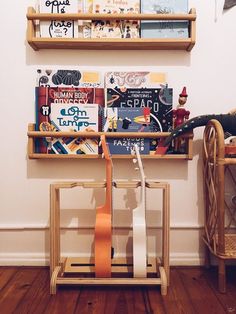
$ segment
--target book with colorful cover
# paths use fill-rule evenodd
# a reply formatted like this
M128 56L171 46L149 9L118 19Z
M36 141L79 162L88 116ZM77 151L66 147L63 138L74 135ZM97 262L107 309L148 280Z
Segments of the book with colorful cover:
M40 21L40 33L41 37L62 38L74 38L78 37L78 22L71 20L52 20L50 21ZM81 7L80 1L76 0L57 1L39 0L39 7L40 13L58 13L62 14L67 13L78 13L80 5Z
M140 132L140 138L128 138L130 137L122 138L113 138L107 137L107 143L109 144L110 154L116 154L125 155L131 153L131 149L135 143L139 146L141 154L149 154L150 146L150 142L148 138L142 138L141 135L142 132L149 132L150 116L150 108L118 108L114 107L106 109L106 113L103 120L103 132Z
M92 22L91 38L139 38L139 21L124 20L126 21L117 20L105 21L97 20ZM93 13L106 14L119 14L140 13L140 2L137 0L118 0L114 1L106 0L93 0Z
M150 108L150 132L168 132L172 127L172 112L173 92L172 88L165 87L163 88L128 88L124 89L114 88L108 88L107 91L106 107L118 107L123 108L127 107L132 108L146 107Z
M104 83L106 88L155 88L160 87L164 85L166 85L166 74L161 72L138 71L128 71L126 72L106 72L105 75L105 81Z
M149 126L150 132L168 132L172 130L173 122L172 114L173 96L173 92L172 88L164 87L166 88L108 88L107 91L106 104L105 108L113 107L124 108L143 108L145 107L150 108L150 124ZM159 140L152 138L154 139L150 139L150 150L151 154L155 150Z
M90 88L103 87L104 84L101 77L101 73L96 71L89 71L77 69L42 69L38 68L37 71L37 77L36 86L53 87L86 87Z
M36 87L36 130L41 131L72 131L80 132L78 131L96 132L101 129L101 115L104 105L103 88L72 88L50 87ZM44 138L36 140L36 152L41 153L65 153L70 154L74 153L79 154L84 153L97 154L98 152L97 139L90 139L70 138L66 137L61 139L51 138Z
M188 25L189 25L188 21L175 21L171 20L163 21L158 21L152 20L154 21L141 21L141 37L144 38L189 38L188 29ZM184 14L188 13L188 0L141 0L141 13L153 14L173 14L184 13Z

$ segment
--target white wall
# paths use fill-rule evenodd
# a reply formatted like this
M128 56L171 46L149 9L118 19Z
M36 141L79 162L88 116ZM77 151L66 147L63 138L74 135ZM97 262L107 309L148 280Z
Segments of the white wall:
M235 90L236 50L235 22L236 14L236 7L222 14L223 0L218 0L217 21L215 21L215 0L189 1L191 7L197 8L197 42L191 53L180 51L107 51L51 50L33 51L26 42L26 12L28 6L34 6L34 0L23 0L21 1L6 1L1 5L2 15L0 63L1 144L2 142L1 157L0 239L0 264L44 264L48 259L49 245L48 232L49 210L49 184L54 181L73 179L91 180L104 178L103 161L83 160L28 160L26 155L27 143L27 124L34 121L34 101L35 71L38 66L78 66L101 70L141 70L145 69L167 73L169 83L174 89L174 103L177 104L178 95L185 84L189 95L187 106L191 112L191 117L208 113L225 113L236 106ZM199 264L203 256L202 242L200 236L203 224L203 204L201 162L202 128L195 131L194 146L194 157L192 161L174 161L144 160L147 178L168 181L171 185L171 264ZM73 191L73 202L64 204L69 210L63 212L62 224L64 228L62 234L63 250L74 255L79 251L84 255L89 252L92 243L91 226L94 220L95 199L101 205L103 198L102 191L88 191ZM127 247L129 252L131 248L128 238L130 222L130 210L125 208L126 191L115 191L115 206L118 219L116 223L128 227L123 231L116 229L116 235L120 234L117 251L122 254ZM115 177L121 179L138 175L132 169L130 161L119 161L115 160ZM158 195L149 191L148 200L148 209L152 218L156 218L153 224L158 226L159 211L155 211ZM159 240L155 238L155 229L149 229L149 247L152 254L156 246L160 247ZM133 195L127 202L130 208L135 207L136 199ZM79 231L75 228L79 224L83 229ZM81 211L77 212L73 209L80 207ZM84 208L89 208L85 213Z

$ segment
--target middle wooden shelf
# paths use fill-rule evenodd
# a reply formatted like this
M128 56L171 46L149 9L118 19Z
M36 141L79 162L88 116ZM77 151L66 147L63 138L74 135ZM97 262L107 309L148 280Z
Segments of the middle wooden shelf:
M28 129L28 158L32 159L91 159L102 158L101 154L90 155L82 154L61 154L39 153L36 150L36 139L42 138L46 139L55 138L95 138L99 140L102 134L105 134L107 138L151 138L159 139L168 137L171 134L168 132L158 132L154 133L150 132L109 132L61 132L35 131L35 124L29 124ZM184 153L172 154L158 155L154 152L148 155L140 155L146 159L174 159L191 160L193 157L192 151L193 139L193 133L186 133L181 137L185 142L186 151ZM132 154L124 155L117 155L113 154L111 158L126 159L133 158Z

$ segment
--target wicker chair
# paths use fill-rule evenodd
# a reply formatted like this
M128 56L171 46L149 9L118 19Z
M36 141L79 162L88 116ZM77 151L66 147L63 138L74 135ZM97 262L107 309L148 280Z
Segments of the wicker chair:
M210 252L218 259L218 283L220 292L226 292L226 283L225 264L226 260L231 260L236 259L236 235L233 231L232 227L236 222L235 218L236 206L233 204L228 204L225 199L225 179L231 178L232 185L236 186L236 181L234 178L231 165L236 165L236 158L232 157L228 157L225 155L224 132L220 123L216 120L211 120L207 125L204 131L203 142L203 167L204 187L205 209L205 219L203 239L206 246L205 265L210 266Z

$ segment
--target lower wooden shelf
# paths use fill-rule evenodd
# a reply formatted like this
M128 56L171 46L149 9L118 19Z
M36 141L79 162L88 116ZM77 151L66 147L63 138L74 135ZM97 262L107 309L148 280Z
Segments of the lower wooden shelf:
M27 154L29 159L97 159L102 158L101 154L60 154L40 153L36 152L36 139L43 138L62 138L70 137L95 138L99 139L102 134L105 134L107 138L125 138L123 137L132 138L158 138L158 139L167 137L171 133L167 132L161 132L153 133L149 132L137 133L116 133L106 132L108 133L100 132L47 132L35 131L35 124L29 124L28 129L28 150ZM185 153L177 154L172 154L158 155L153 153L149 155L140 155L144 159L165 159L169 160L173 159L178 160L191 160L193 157L192 149L193 143L193 133L187 133L181 137L185 142L186 149ZM128 155L112 155L112 158L117 159L131 159L134 157L130 154Z

